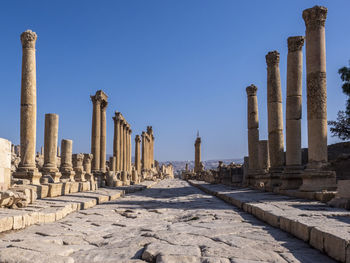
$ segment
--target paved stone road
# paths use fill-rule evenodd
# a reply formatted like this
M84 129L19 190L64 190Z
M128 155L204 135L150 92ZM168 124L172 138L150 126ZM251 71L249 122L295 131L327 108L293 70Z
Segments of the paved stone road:
M116 262L174 262L178 263L195 262L210 263L223 262L241 263L266 262L334 262L305 243L278 229L268 226L247 213L240 211L234 207L191 186L187 182L179 180L166 180L161 182L153 188L128 195L124 198L74 213L55 223L33 226L21 231L1 234L0 249L0 262Z

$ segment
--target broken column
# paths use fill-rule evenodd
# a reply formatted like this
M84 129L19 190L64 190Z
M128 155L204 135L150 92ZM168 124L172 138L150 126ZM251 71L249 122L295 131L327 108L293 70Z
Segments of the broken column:
M300 186L302 182L300 174L303 168L302 166L301 145L301 128L302 106L302 86L303 58L302 49L304 42L304 37L301 36L288 37L287 77L287 89L286 112L286 165L282 181L281 189L296 189Z
M58 120L59 118L57 114L45 114L45 121L44 156L44 164L42 170L43 175L50 175L53 179L55 183L60 182L61 173L59 171L57 165L57 152L58 130Z
M61 178L62 179L69 179L69 181L74 181L75 173L73 169L72 158L72 147L73 141L71 140L63 139L61 142L61 147L62 151L61 162L60 170L62 175Z
M83 182L86 181L85 177L85 173L83 165L84 158L84 154L80 153L78 154L73 154L72 157L74 170L76 175L75 176L75 181L79 182Z
M91 182L94 182L94 178L92 173L91 172L91 164L93 157L93 155L91 154L84 154L83 165L83 169L85 172L85 179ZM92 190L94 189L92 186Z
M15 178L28 179L34 184L40 184L40 179L41 175L36 167L35 158L36 134L36 64L35 45L37 38L36 33L28 30L21 34L22 52L22 68L21 91L20 137L21 151L21 161L17 170L13 175Z
M135 169L138 175L142 174L141 173L141 168L140 151L140 144L141 140L139 135L136 135L135 138Z
M266 55L267 71L267 89L268 111L268 137L270 160L270 173L277 173L282 171L284 164L284 150L283 127L282 95L281 90L280 76L279 63L280 54L276 51L272 51ZM249 160L250 163L252 160Z
M257 93L257 87L252 84L246 88L247 98L247 106L248 110L247 115L248 121L247 119L248 127L248 143L249 165L249 173L255 173L259 168L259 130L258 109L258 105L256 93Z
M327 96L326 73L326 60L325 37L325 23L327 15L327 8L320 6L313 6L315 7L304 10L302 15L306 26L306 62L307 84L307 108L308 130L308 161L307 168L304 172L303 176L303 183L299 190L306 191L312 191L331 190L335 189L335 172L323 170L328 161L327 138Z

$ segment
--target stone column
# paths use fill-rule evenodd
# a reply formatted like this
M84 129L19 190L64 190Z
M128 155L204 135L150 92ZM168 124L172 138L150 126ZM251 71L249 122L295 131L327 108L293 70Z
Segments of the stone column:
M65 139L61 140L61 147L62 151L61 158L61 164L60 168L61 174L62 174L61 179L69 179L70 181L74 181L75 173L73 170L72 159L72 146L73 142L72 140L68 140Z
M306 56L307 78L307 106L308 128L308 167L318 167L327 162L328 161L327 154L327 97L326 74L326 60L325 37L325 23L327 15L327 8L318 6L314 7L303 11L303 17L306 27Z
M85 177L85 173L83 165L84 158L84 154L80 154L82 153L78 154L73 154L72 157L73 162L74 170L76 174L75 177L75 181L81 182L86 181Z
M121 141L120 146L120 167L119 171L123 171L124 169L124 121L121 121L120 124L120 137Z
M108 104L107 101L103 100L101 104L101 128L100 147L100 171L104 173L105 171L106 173L106 109Z
M91 154L93 155L92 166L92 172L99 172L100 170L100 156L101 128L100 126L101 122L101 99L100 97L95 95L96 96L91 96L91 99L93 103L93 107L92 126L91 149Z
M259 169L259 127L258 112L257 91L257 87L252 84L246 88L247 98L247 112L248 134L248 144L249 164L249 168L250 172L254 171Z
M268 171L268 170L270 166L268 142L267 140L260 140L258 143L258 148L259 156L258 161L259 159L259 169L263 171Z
M41 147L41 149L40 154L43 155L44 155L44 147Z
M327 96L326 73L325 27L325 23L327 15L327 8L319 6L314 7L303 11L303 17L306 27L306 62L307 84L307 108L308 130L308 162L307 167L302 176L303 181L300 190L303 191L313 191L336 190L336 183L335 172L321 169L327 165L328 160L327 137Z
M141 134L142 140L142 157L141 162L142 166L142 170L145 170L146 168L146 158L145 160L146 156L145 157L146 153L146 137L145 132L142 132L142 136Z
M124 141L123 146L123 170L126 171L127 171L127 132L128 126L125 122L123 128L123 143Z
M116 158L116 171L120 171L120 154L121 156L120 149L121 138L120 133L120 125L121 121L120 114L121 113L115 112L115 116L113 117L114 123L114 137L113 150L113 154Z
M195 143L195 163L194 172L200 172L201 170L201 138L199 137L197 137Z
M57 157L60 157L61 155L60 147L58 145L57 147Z
M21 91L20 132L21 161L17 172L13 174L14 177L24 179L30 179L32 184L40 184L41 173L38 172L35 161L36 131L36 55L35 46L37 38L36 33L28 30L21 34L22 52L22 68Z
M268 137L270 160L270 170L273 172L277 172L282 170L284 165L284 149L283 126L283 120L282 99L280 78L279 61L280 54L276 51L272 51L266 55L267 71L267 89L268 111ZM253 161L249 159L250 163Z
M116 157L115 156L111 156L109 160L109 171L111 172L115 172L116 170L116 165L115 167L116 161L115 162Z
M95 181L94 178L93 174L91 172L91 162L93 158L93 155L91 154L84 154L83 165L83 169L85 172L84 178L89 181L93 183ZM92 189L92 190L96 188L93 185ZM94 184L90 184L92 185Z
M304 42L304 36L296 36L294 37L289 37L288 40L287 74L287 89L286 112L286 167L293 169L301 169L301 128L302 106L302 68L303 60L302 49Z
M151 138L151 167L154 167L154 137L152 133Z
M58 120L59 118L57 114L45 114L45 121L44 156L44 163L42 171L44 175L50 175L53 179L55 183L58 183L61 175L57 167L57 153L58 131Z
M128 125L126 128L125 136L126 144L125 152L126 160L126 169L125 169L128 173L129 171L129 137L128 139L129 135L129 129L130 129Z
M130 173L132 170L132 148L131 137L132 131L133 130L129 129L128 138L128 145L129 143L128 152L128 169Z
M141 140L139 135L136 135L135 138L135 169L137 172L139 176L141 173L141 168L140 151L140 144Z

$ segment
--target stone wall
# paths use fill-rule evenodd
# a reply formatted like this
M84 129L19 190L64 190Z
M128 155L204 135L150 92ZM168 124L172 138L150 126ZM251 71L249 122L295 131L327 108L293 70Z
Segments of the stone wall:
M10 187L11 179L11 142L5 139L1 138L0 139L0 189L1 191L6 190Z

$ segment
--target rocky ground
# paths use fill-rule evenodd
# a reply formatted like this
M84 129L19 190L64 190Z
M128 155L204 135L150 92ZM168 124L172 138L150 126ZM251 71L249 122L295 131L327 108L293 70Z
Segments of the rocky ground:
M307 244L280 230L263 223L254 217L214 197L203 192L184 181L176 179L162 181L152 188L127 195L126 197L71 214L65 218L54 223L32 226L24 230L1 234L0 249L0 262L119 262L174 262L178 263L195 262L211 263L218 262L311 262L334 262Z

